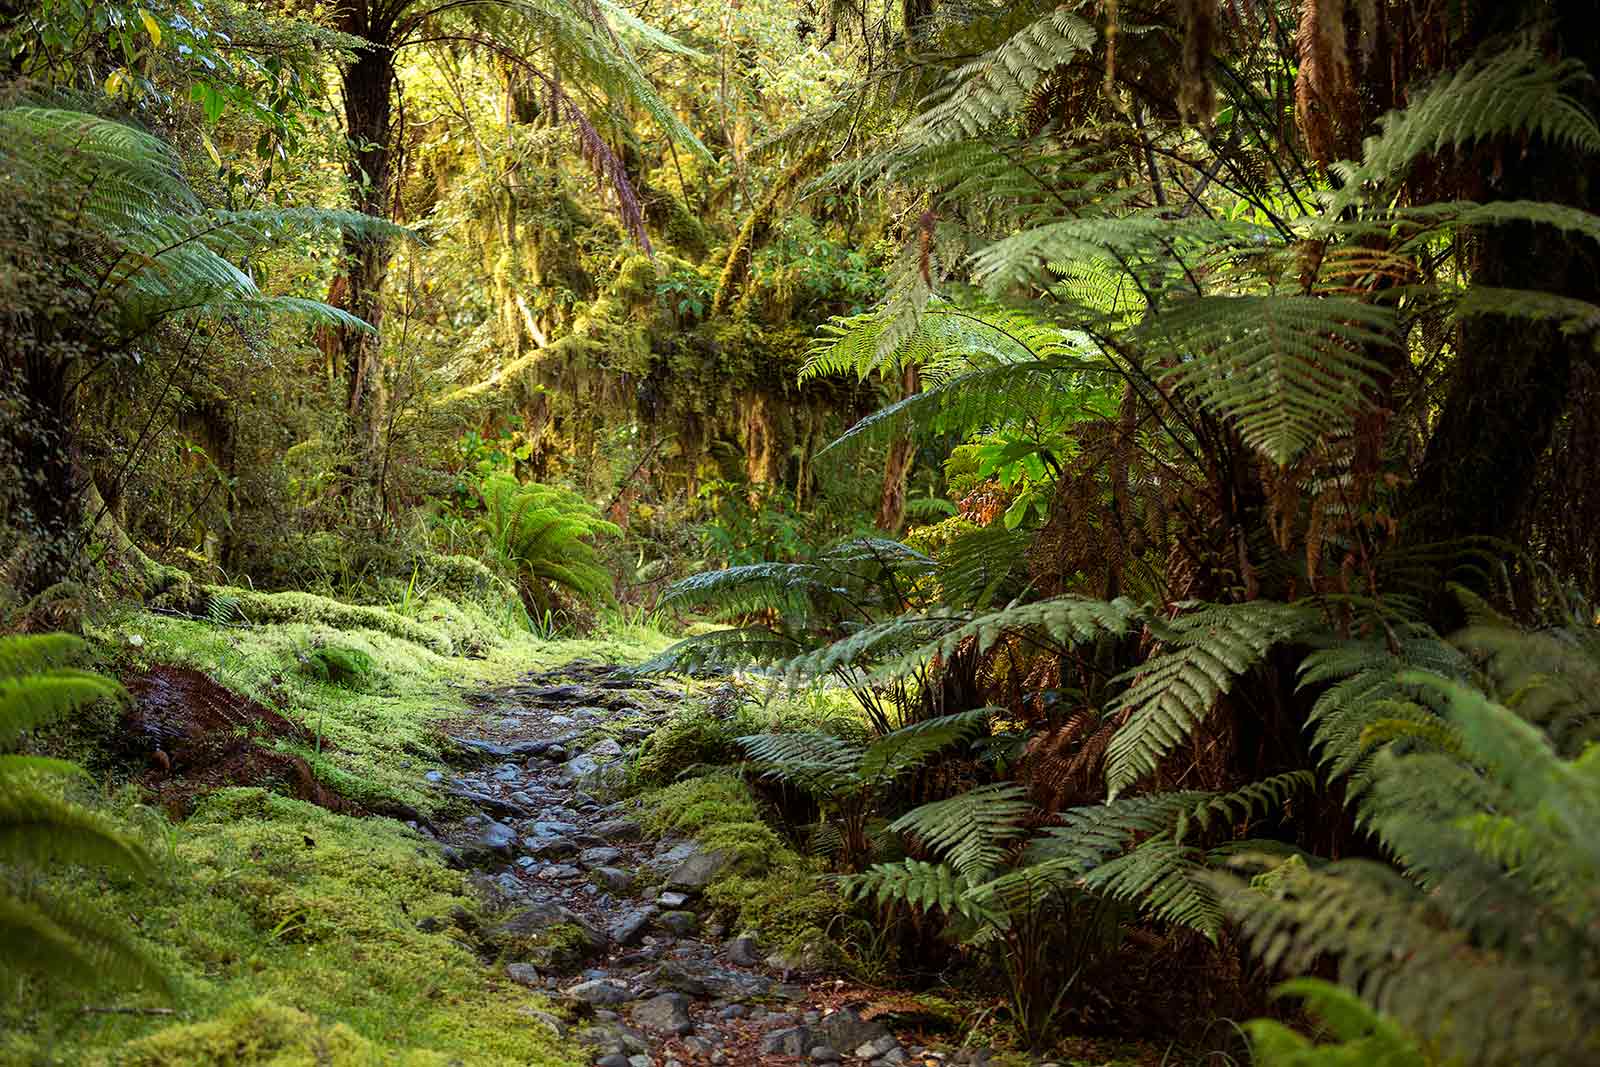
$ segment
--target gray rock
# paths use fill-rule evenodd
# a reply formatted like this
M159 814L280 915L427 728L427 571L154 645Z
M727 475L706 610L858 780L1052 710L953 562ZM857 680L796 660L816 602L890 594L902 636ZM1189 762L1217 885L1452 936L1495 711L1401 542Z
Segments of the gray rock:
M638 821L628 818L617 818L605 821L595 826L594 831L598 836L611 841L638 841L642 835L642 827Z
M727 853L721 850L697 850L683 860L668 877L667 884L670 889L700 891L710 884L726 867L729 861Z
M684 907L690 899L686 894L679 892L666 892L659 895L656 902L663 907L670 909L678 909Z
M758 1048L762 1055L774 1055L797 1056L803 1055L816 1044L810 1029L803 1025L769 1032L761 1038Z
M659 926L678 937L688 937L694 932L698 925L698 919L693 912L681 910L673 910L662 913L657 920Z
M893 1038L887 1027L877 1020L864 1020L856 1008L850 1007L833 1012L824 1017L818 1025L818 1031L826 1039L826 1043L836 1049L855 1049L886 1037Z
M633 875L627 871L612 867L600 866L593 869L590 873L597 884L610 891L620 894L627 893L633 886Z
M579 876L582 872L578 867L566 864L551 864L544 867L537 872L537 877L547 880L562 880Z
M588 867L603 867L613 865L625 855L621 849L607 846L587 848L581 851L578 856L579 862Z
M526 792L518 790L509 794L509 799L525 807L530 808L534 806L537 802L534 797Z
M884 1055L893 1049L898 1049L898 1040L891 1034L886 1034L863 1043L855 1049L854 1053L857 1058L864 1059L874 1059Z
M688 1034L694 1027L688 1010L690 1000L684 994L676 992L664 992L635 1005L632 1013L635 1023L647 1029L680 1036Z
M631 1067L630 1057L620 1053L610 1053L595 1059L595 1067Z
M515 953L523 957L513 962L528 962L547 969L569 969L604 948L607 942L605 935L580 915L552 901L539 901L520 910L505 921L486 931L486 938L505 952Z
M758 950L758 944L755 938L747 933L728 941L726 948L726 955L730 962L742 966L755 966L759 964L761 959ZM849 1043L845 1043L846 1047L850 1047Z
M840 1053L829 1045L824 1044L813 1047L809 1054L812 1061L820 1063L832 1063L841 1061L842 1057Z
M494 774L494 780L502 783L506 783L518 780L521 776L520 768L512 767L498 769Z
M658 848L653 863L661 867L674 867L680 864L700 850L699 846L693 842L682 841L670 842L663 841Z
M542 977L536 967L527 963L516 962L506 965L505 970L507 977L521 985L538 988L542 986Z
M568 760L562 765L561 771L563 778L569 781L578 781L595 776L600 772L602 765L597 759L587 754L583 754Z
M621 1004L633 999L626 986L611 980L596 979L579 983L564 990L563 995L567 998L598 1006Z
M628 1062L631 1067L655 1067L655 1062L648 1054L638 1054L630 1056Z
M424 774L424 780L431 783L437 783L442 781L444 776L439 770L430 770Z
M725 1020L734 1020L743 1018L749 1014L749 1010L745 1005L736 1003L722 1008L718 1015L719 1018Z
M881 1067L895 1067L906 1062L908 1057L903 1048L895 1047L887 1051L873 1062Z
M686 1049L699 1056L709 1056L717 1051L716 1044L702 1037L695 1036L686 1038L683 1043Z
M522 844L532 855L544 859L558 859L575 855L579 850L577 844L568 838L560 837L541 838L537 837L524 838Z
M511 827L501 822L490 822L480 831L478 843L483 847L509 855L518 839L517 832Z
M562 762L566 760L569 754L567 749L562 744L551 744L549 748L543 753L544 758L552 762Z
M579 828L575 823L561 820L541 819L532 823L529 829L532 834L538 837L555 837L572 835L579 832Z
M610 937L617 945L626 946L635 943L650 923L657 910L654 906L647 905L624 913L610 927Z
M614 739L606 738L589 748L587 754L598 759L611 759L621 756L624 750L620 744Z
M447 792L487 811L515 818L527 817L527 809L513 801L480 791L460 786L447 787Z

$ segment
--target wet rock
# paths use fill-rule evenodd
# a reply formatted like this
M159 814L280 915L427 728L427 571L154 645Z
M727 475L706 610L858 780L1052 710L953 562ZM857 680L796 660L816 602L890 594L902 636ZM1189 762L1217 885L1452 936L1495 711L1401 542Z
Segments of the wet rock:
M840 1062L842 1058L841 1054L829 1045L824 1044L813 1047L808 1054L813 1062L822 1063L831 1063Z
M530 837L523 839L523 846L531 855L548 860L559 859L575 855L579 850L576 842L564 837L552 837L548 838Z
M657 920L659 926L678 937L687 937L694 933L698 925L698 919L693 912L681 910L673 910L662 913Z
M444 776L439 770L430 770L424 774L424 780L431 783L437 783L443 781Z
M600 772L602 765L595 757L584 754L569 759L562 765L561 774L565 780L575 782L596 776Z
M683 993L668 992L657 995L636 1005L632 1014L635 1023L647 1029L681 1036L689 1033L694 1027L688 1010L689 1000Z
M667 878L667 886L671 889L699 891L705 888L725 869L729 861L727 853L721 850L703 850L698 848L678 865Z
M613 759L621 756L624 750L618 741L610 738L606 738L588 748L587 755L599 759Z
M874 1059L886 1055L892 1050L898 1050L898 1040L891 1034L887 1034L863 1043L854 1049L854 1055L861 1059Z
M528 828L529 832L535 837L554 837L569 836L579 832L579 827L573 822L550 819L540 819L534 821Z
M609 1053L595 1059L595 1067L631 1067L631 1062L629 1057L621 1053Z
M628 818L614 818L598 824L594 829L596 835L609 841L619 841L626 842L639 840L642 835L642 828L640 823L636 820Z
M719 1018L725 1020L735 1020L743 1018L749 1014L749 1010L745 1005L736 1003L722 1008L718 1014Z
M610 929L610 937L617 945L626 946L635 943L649 925L657 910L654 906L645 906L627 911L613 923Z
M726 947L726 955L730 962L742 966L755 966L759 964L761 959L758 952L758 944L755 938L749 934L745 934L730 940Z
M664 908L673 909L683 908L688 903L689 898L686 894L679 892L665 892L658 896L657 903Z
M836 1049L856 1049L869 1043L892 1037L887 1027L879 1021L862 1019L858 1009L851 1007L833 1012L824 1017L818 1025L818 1031L826 1040L826 1044Z
M510 855L518 839L518 834L512 827L500 822L489 822L479 831L478 844L483 847L505 855Z
M551 762L560 762L564 761L568 758L569 754L568 750L561 744L557 743L552 743L543 754L544 758Z
M569 970L603 949L607 943L605 935L580 915L553 901L539 901L518 911L508 919L487 931L485 937L491 947L514 962L525 962L552 971Z
M626 894L631 890L633 883L633 874L619 868L600 866L591 870L590 875L596 884L609 891L619 894Z
M816 1044L810 1029L803 1025L769 1032L761 1038L758 1048L761 1055L774 1056L798 1056L803 1055Z
M524 819L529 813L527 809L514 801L481 791L452 785L447 792L480 808L498 815Z
M506 965L505 970L507 977L521 985L536 988L542 988L543 984L542 977L536 967L527 963L516 962Z
M590 847L581 851L578 856L579 862L588 867L600 867L611 866L621 859L624 854L621 849L609 846Z
M578 867L566 864L550 864L540 869L537 873L537 877L547 880L563 880L578 877L582 872Z
M447 739L460 749L469 754L490 758L505 760L540 754L549 747L549 742L542 740L530 740L504 744L478 739L451 736Z
M633 999L627 987L613 980L597 979L579 983L564 990L563 994L566 998L597 1006L621 1004Z

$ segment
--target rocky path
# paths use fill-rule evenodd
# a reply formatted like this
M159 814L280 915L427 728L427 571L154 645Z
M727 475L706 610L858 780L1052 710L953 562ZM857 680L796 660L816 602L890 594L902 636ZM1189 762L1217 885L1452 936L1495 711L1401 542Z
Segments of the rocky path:
M618 775L627 756L684 697L671 685L632 677L617 667L575 663L553 674L531 676L519 684L473 695L474 716L453 726L455 757L450 768L428 772L428 780L469 804L475 814L440 830L451 863L470 869L497 905L495 925L477 935L497 950L508 979L548 991L572 1006L575 1025L550 1017L542 1020L591 1049L596 1067L833 1063L890 1065L983 1062L984 1054L950 1056L902 1043L883 1023L839 997L837 984L820 978L807 984L784 970L782 958L765 959L755 938L724 930L702 917L698 895L719 873L721 857L684 840L649 840L622 803L608 802L607 779Z

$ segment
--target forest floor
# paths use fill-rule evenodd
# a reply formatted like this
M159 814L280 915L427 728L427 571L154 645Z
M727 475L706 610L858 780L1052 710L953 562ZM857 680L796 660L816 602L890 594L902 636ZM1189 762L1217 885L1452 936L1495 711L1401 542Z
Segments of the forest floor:
M826 1063L889 1065L1155 1062L1136 1049L1116 1059L1091 1046L1067 1060L1000 1053L974 1035L995 1032L951 1001L876 987L813 948L840 906L809 865L766 825L742 782L719 774L648 791L630 786L654 736L680 716L705 713L706 689L633 676L626 668L664 645L660 634L633 632L587 642L499 641L469 656L440 654L399 638L308 621L220 628L203 621L136 614L115 621L97 635L136 700L77 756L99 774L105 803L146 828L161 868L154 880L92 882L89 895L132 921L174 978L172 994L71 994L24 988L0 1014L0 1064L275 1067L589 1065L628 1067ZM370 652L374 669L361 692L305 678L305 650L338 641Z

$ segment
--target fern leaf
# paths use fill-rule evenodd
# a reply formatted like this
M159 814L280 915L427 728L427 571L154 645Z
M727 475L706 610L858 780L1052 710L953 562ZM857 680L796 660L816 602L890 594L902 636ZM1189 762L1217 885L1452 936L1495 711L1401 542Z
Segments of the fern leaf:
M926 804L912 810L890 824L891 831L915 836L945 859L962 877L974 884L986 881L991 872L1000 865L1011 842L1029 833L1025 820L1034 810L1023 787L1014 783L998 783L976 788L947 799Z
M1320 618L1310 609L1290 605L1261 601L1234 605L1202 607L1152 629L1172 648L1119 677L1131 684L1107 713L1127 717L1107 748L1107 782L1112 799L1155 769L1162 758L1187 741L1223 695L1230 691L1235 680L1259 665L1272 647L1301 637L1320 625Z
M858 772L864 781L887 785L900 775L915 769L942 751L956 744L970 739L987 727L990 716L996 709L986 707L925 720L908 725L883 736L872 742L861 756Z

